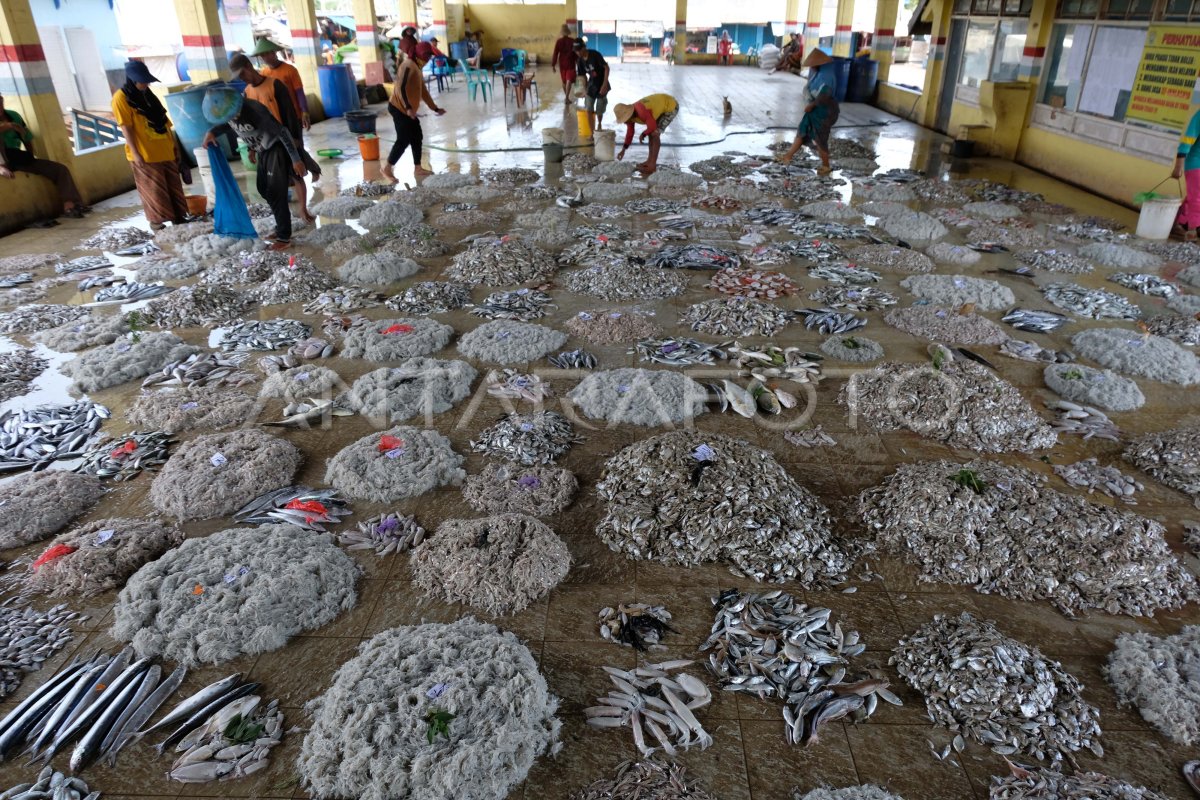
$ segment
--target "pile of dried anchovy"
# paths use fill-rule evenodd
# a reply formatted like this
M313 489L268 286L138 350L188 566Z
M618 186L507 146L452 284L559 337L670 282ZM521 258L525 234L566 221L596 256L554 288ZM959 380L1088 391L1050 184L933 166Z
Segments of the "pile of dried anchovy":
M602 310L582 311L567 319L563 326L569 334L597 345L605 345L624 342L632 342L658 334L661 330L645 315L614 309Z
M728 268L717 271L706 287L723 294L771 300L796 293L800 289L792 280L782 273L773 271L738 268Z
M685 337L665 339L644 339L637 342L635 349L640 361L648 361L673 366L690 366L700 364L710 365L727 357L721 347Z
M221 349L225 352L253 350L271 350L282 349L310 336L312 328L305 323L295 320L277 318L263 321L256 320L241 322L232 326L225 331L220 343Z
M882 244L860 246L847 255L855 265L875 267L886 271L915 274L932 272L936 266L931 258L917 250Z
M209 352L194 354L182 360L169 363L160 371L152 374L145 378L142 384L143 388L154 386L184 386L191 388L202 386L214 388L224 385L237 388L257 381L255 374L239 369L249 355L245 352L226 355Z
M687 749L694 745L705 750L713 741L692 712L711 703L711 693L702 680L685 672L674 672L694 663L686 659L647 665L628 671L605 667L616 689L598 700L599 705L583 709L589 726L604 729L628 726L632 728L635 745L644 757L661 750L669 757L676 756L678 749Z
M669 625L673 615L663 606L654 606L642 603L621 603L614 607L604 607L599 613L599 632L602 639L640 651L666 649L661 642L666 632L679 633Z
M470 444L473 451L527 465L552 463L581 439L575 435L572 424L561 414L551 411L538 411L525 414L517 413L506 414L495 424L481 432Z
M70 642L74 635L67 623L77 619L81 621L87 618L69 610L65 604L55 606L45 611L39 611L30 607L21 608L10 600L0 607L0 699L9 696L19 687L24 673L38 671L43 663Z
M32 304L22 306L0 315L0 333L27 333L61 326L69 323L78 322L90 316L91 312L86 307L52 304Z
M101 478L110 478L118 482L130 480L145 470L156 472L158 467L165 463L168 457L168 450L173 441L169 433L158 431L141 433L135 432L119 438L103 437L84 454L82 462L74 471L95 475Z
M738 439L694 430L678 430L641 440L610 458L596 492L606 504L605 517L597 524L597 534L610 548L636 559L653 560L670 565L689 566L724 560L735 575L776 582L795 580L810 588L843 581L852 557L833 536L828 510L813 493L801 486L765 451Z
M0 354L0 402L28 393L31 387L29 383L46 369L48 362L30 349L19 349L12 352Z
M1171 554L1162 524L1130 512L1045 488L1043 477L1027 469L981 459L966 463L943 460L902 465L879 486L864 492L858 497L858 511L880 546L919 566L922 580L973 586L977 591L1026 600L1048 600L1067 616L1097 608L1112 614L1151 615L1158 609L1174 609L1200 596L1195 577Z
M384 296L380 293L357 286L343 286L339 285L327 291L321 291L302 307L305 314L314 314L335 315L365 308L377 306L383 302Z
M1132 441L1123 453L1125 459L1166 485L1190 496L1200 507L1200 427L1181 427L1162 432L1146 434Z
M519 467L509 464L488 463L480 474L468 476L462 490L464 499L475 510L489 514L518 513L538 517L551 516L564 510L571 502L578 489L578 481L570 471L552 466L531 466Z
M485 238L473 241L468 249L454 256L451 264L445 271L449 278L473 285L501 286L545 281L553 276L558 269L555 257L534 245L528 243L518 237L505 236L498 239Z
M681 314L680 324L688 326L693 330L721 336L751 336L755 335L772 336L782 330L792 319L792 313L772 304L739 296L729 298L710 300L692 305Z
M1092 438L1098 438L1116 442L1120 441L1120 431L1107 415L1094 407L1081 405L1065 400L1058 400L1047 403L1047 407L1058 413L1052 424L1053 430L1058 433L1069 433L1082 436L1085 441Z
M926 305L893 309L885 314L884 319L887 324L912 335L940 342L969 345L975 344L1000 345L1009 338L1008 334L999 324L965 309L955 310Z
M1072 487L1086 488L1090 495L1098 489L1105 494L1127 504L1133 505L1137 503L1134 493L1144 490L1144 485L1112 466L1100 466L1095 456L1069 465L1054 465L1054 472Z
M714 796L686 779L683 767L676 763L665 764L651 760L638 761L627 761L618 766L614 778L600 779L573 794L570 800L717 800Z
M688 282L687 275L654 268L650 268L626 262L623 258L620 262L593 266L566 274L563 279L564 287L574 293L591 295L607 301L662 299L679 295L685 290Z
M877 675L860 674L846 681L849 659L867 650L857 631L845 631L840 623L831 623L832 612L827 608L806 605L782 590L759 594L729 589L713 599L715 617L710 636L699 649L712 651L707 663L725 691L742 692L762 698L773 697L784 702L785 737L788 743L811 745L818 741L821 726L849 715L858 723L875 712L879 698L896 705L903 704L888 688L890 681Z
M815 301L825 307L835 309L847 309L853 311L864 311L877 310L896 304L899 300L893 293L867 286L848 286L830 285L819 289L809 295L809 299Z
M1097 772L1080 772L1067 776L1057 770L1015 767L1012 774L1002 778L993 776L988 795L990 800L1169 800L1166 796L1150 789L1135 785Z
M1059 762L1065 757L1073 763L1073 752L1086 748L1101 758L1099 711L1081 698L1082 685L1058 663L1027 644L1004 635L993 625L964 613L958 617L939 615L899 642L890 660L902 678L925 697L930 720L994 750L1001 755L1023 754Z
M1090 289L1077 284L1065 283L1053 283L1042 287L1042 291L1047 300L1060 308L1095 319L1112 319L1135 320L1141 317L1142 313L1137 306L1122 296L1100 289Z
M378 557L382 557L395 553L401 553L421 544L427 532L416 521L414 517L393 512L380 515L359 523L356 530L343 530L338 532L338 542L350 551L372 549Z
M487 392L489 396L505 399L518 399L533 403L540 403L553 395L553 388L536 374L519 372L515 369L505 368L501 373L489 372L485 380Z
M490 319L505 319L527 321L543 317L557 307L548 293L537 289L521 288L522 289L492 292L483 301L472 308L471 314Z
M248 309L255 302L252 293L239 291L220 285L201 286L195 285L182 287L167 297L149 303L138 313L146 322L162 328L176 328L223 323L236 318Z

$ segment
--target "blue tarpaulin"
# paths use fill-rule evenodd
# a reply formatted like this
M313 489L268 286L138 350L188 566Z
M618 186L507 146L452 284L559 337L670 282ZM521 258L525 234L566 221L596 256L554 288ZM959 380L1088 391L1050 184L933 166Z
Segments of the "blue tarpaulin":
M214 232L219 235L238 238L258 238L250 217L244 198L222 151L218 145L212 144L207 147L215 193L214 222Z

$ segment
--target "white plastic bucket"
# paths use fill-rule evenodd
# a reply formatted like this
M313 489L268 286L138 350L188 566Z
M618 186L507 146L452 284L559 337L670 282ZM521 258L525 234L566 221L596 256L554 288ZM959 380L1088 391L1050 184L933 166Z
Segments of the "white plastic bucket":
M554 127L542 129L542 139L543 145L550 144L555 144L562 145L564 142L564 132L562 128Z
M599 130L594 133L594 156L598 162L612 162L615 158L615 140L616 132L612 130Z
M1182 198L1161 197L1148 200L1142 204L1136 229L1136 235L1141 238L1151 240L1164 240L1168 239L1182 203Z
M204 188L204 191L208 199L208 207L210 210L215 208L215 187L211 175L211 166L207 150L204 148L197 148L193 150L193 156L198 166L197 170Z

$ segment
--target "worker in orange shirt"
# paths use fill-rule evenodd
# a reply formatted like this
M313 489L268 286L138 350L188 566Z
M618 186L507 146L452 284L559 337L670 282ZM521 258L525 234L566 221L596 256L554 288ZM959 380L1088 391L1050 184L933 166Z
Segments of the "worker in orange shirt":
M292 92L296 111L304 130L309 130L311 126L307 100L302 79L299 72L294 65L283 61L278 57L282 47L267 38L257 40L255 48L251 55L259 57L264 65L260 72L267 77L279 80Z

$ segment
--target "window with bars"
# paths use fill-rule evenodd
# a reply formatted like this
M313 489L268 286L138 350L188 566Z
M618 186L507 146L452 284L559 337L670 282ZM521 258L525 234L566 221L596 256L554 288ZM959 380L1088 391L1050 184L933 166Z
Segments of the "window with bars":
M1059 0L1057 17L1067 19L1189 22L1200 22L1200 0Z
M1023 16L1028 16L1032 8L1032 0L955 0L953 10L955 16L1010 16L1014 17Z

